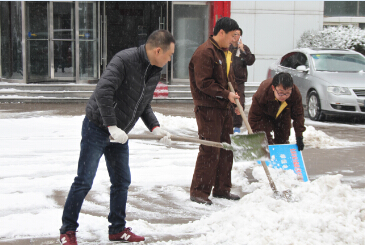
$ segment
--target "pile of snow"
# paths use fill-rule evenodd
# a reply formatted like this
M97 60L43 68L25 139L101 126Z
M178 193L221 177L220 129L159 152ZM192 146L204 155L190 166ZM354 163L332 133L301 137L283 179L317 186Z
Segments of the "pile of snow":
M253 244L259 245L264 244L364 244L365 238L365 198L353 192L349 186L340 183L341 174L335 176L324 176L311 183L301 183L297 182L297 186L291 188L294 195L298 198L296 202L287 202L283 200L273 198L269 188L264 187L245 196L236 204L215 213L210 216L188 224L165 227L157 225L154 232L165 228L170 234L204 234L187 240L163 242L157 244ZM142 227L147 231L152 228L147 224Z
M309 183L299 182L293 171L269 169L279 191L291 189L296 202L289 202L274 198L263 168L254 162L235 162L232 172L232 181L234 186L239 186L243 192L250 192L237 202L213 198L214 205L208 206L194 203L189 200L189 189L198 151L198 145L187 143L177 143L171 147L166 147L155 141L130 140L130 164L132 175L132 184L129 194L127 207L127 225L133 227L133 231L137 234L146 236L148 244L184 245L195 244L363 244L365 240L365 192L352 190L350 186L341 183L341 175L323 176ZM0 137L0 240L31 238L58 238L64 201L76 172L82 121L84 117L44 116L40 116L14 119L0 119L2 130ZM79 220L80 226L77 236L81 244L108 244L107 230L108 224L107 218L109 202L109 179L104 159L102 157L92 190L84 204ZM162 127L177 135L197 135L197 126L194 118L174 117L156 113ZM311 126L307 130L304 136L306 146L330 148L339 146L345 142L329 136ZM141 119L131 133L149 133ZM167 225L161 217L192 220ZM245 176L246 169L252 169L252 175L258 181L250 183ZM132 215L139 218L128 220ZM150 220L161 220L156 222Z
M313 126L306 126L306 130L303 134L303 139L305 146L306 147L310 148L327 149L339 148L348 147L352 147L364 145L364 142L350 142L346 140L341 140L327 135L327 134L320 130L316 130ZM293 128L291 128L291 134L289 140L291 144L295 144L296 142L295 132Z

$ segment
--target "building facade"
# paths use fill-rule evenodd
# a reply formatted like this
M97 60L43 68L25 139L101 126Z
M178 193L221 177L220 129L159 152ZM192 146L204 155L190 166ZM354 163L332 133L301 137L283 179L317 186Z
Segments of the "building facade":
M243 42L250 48L251 52L255 54L256 58L254 65L248 67L248 82L261 82L266 79L269 65L284 54L294 48L302 33L307 30L321 30L323 27L323 1L244 1L240 2L232 2L231 13L231 17L236 20L243 31Z
M155 1L143 2L139 1L95 2L72 1L52 2L10 1L0 3L1 14L0 21L1 60L0 65L0 77L2 82L27 83L96 83L106 66L114 54L124 49L138 46L145 43L149 35L155 30L164 29L171 31L174 35L176 40L176 49L174 58L163 70L161 80L167 82L183 80L188 79L188 63L195 49L209 37L212 22L215 3L209 2L177 2Z
M365 19L364 2L282 1L234 1L230 2L216 1L175 2L163 1L151 1L147 2L135 1L97 2L69 1L52 2L10 1L6 2L2 1L0 5L0 39L1 43L0 56L0 78L2 82L25 83L96 83L108 63L115 53L127 48L138 46L145 43L147 38L154 30L165 29L171 31L176 40L175 53L171 61L163 69L161 81L170 84L188 83L188 64L193 53L212 33L215 22L221 17L228 16L236 20L243 30L243 42L248 45L257 58L254 66L250 67L248 81L260 82L265 78L269 64L287 51L295 47L300 35L307 30L320 30L326 25L352 24L364 28Z

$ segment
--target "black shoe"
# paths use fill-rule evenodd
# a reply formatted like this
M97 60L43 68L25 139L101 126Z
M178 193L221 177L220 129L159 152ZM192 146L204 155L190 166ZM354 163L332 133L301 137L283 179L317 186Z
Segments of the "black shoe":
M213 197L218 198L222 198L230 200L240 200L240 197L237 195L230 193L225 194L227 195L217 195L213 194Z
M211 205L213 204L211 200L207 198L203 198L199 197L190 196L190 200L194 202L202 204Z

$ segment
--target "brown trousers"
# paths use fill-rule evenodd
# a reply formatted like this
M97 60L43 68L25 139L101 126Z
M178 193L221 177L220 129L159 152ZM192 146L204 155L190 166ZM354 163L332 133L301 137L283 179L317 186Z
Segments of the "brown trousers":
M270 145L277 144L287 144L289 143L289 139L291 126L291 121L290 110L288 109L284 109L282 113L279 115L277 119L275 119L272 117L265 115L262 117L262 121L260 122L261 128L260 130L256 130L253 132L264 131L266 134L267 138ZM274 140L271 134L272 131L274 134Z
M220 148L201 145L200 146L193 177L190 190L190 196L206 198L210 195L213 186L214 186L213 193L215 195L223 195L230 192L231 186L231 173L233 161L233 155L232 151L225 150ZM233 132L231 109L222 109L199 106L195 106L195 112L198 128L198 133L200 139L218 142L224 142L231 143L230 136Z

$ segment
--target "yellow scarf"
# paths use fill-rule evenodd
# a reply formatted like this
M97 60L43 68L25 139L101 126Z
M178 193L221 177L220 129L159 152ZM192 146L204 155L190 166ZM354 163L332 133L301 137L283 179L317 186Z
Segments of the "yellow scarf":
M277 113L276 118L277 118L287 105L286 101L282 101L284 102L281 102L281 105Z
M230 51L226 51L224 52L226 57L227 73L227 79L229 74L231 63L233 62L231 61L232 53Z

